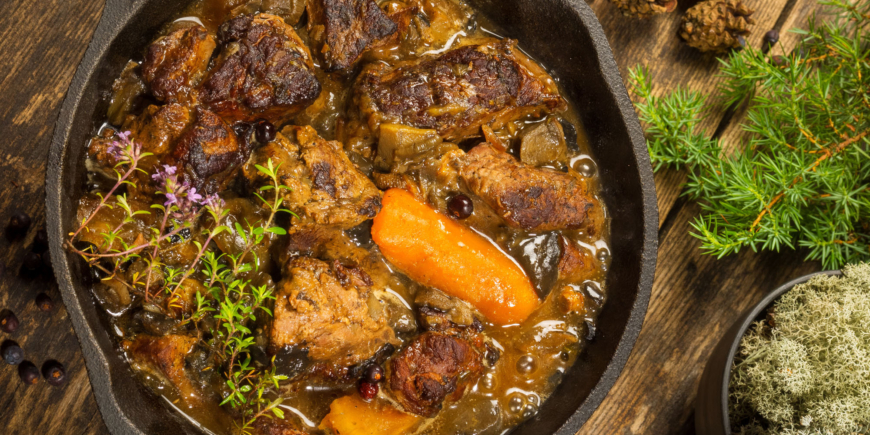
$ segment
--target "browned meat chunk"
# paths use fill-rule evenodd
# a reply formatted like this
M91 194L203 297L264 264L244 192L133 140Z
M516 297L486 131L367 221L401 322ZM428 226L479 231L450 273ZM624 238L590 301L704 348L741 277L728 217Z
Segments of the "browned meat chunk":
M286 205L298 215L317 224L345 228L351 228L376 215L381 208L381 193L369 179L357 169L348 158L339 142L323 140L312 127L287 127L272 143L257 150L245 170L245 174L255 187L267 182L253 164L265 165L270 157L275 165L281 165L278 169L280 182L291 188L285 195Z
M249 154L248 148L238 140L233 130L221 117L205 108L197 105L195 122L187 129L177 141L171 158L166 160L171 164L177 166L184 181L188 182L199 191L209 193L216 193L224 189L234 173L246 161Z
M342 266L339 262L328 263L314 259L302 257L293 260L287 265L285 278L280 284L274 310L274 320L270 332L271 346L274 351L286 346L294 346L307 349L309 359L318 362L327 362L337 367L346 367L366 360L387 343L397 344L394 333L386 324L386 318L372 318L367 303L372 282L365 272L359 269Z
M142 159L139 167L146 172L134 175L137 184L133 193L153 194L156 189L151 175L159 164L177 165L182 180L187 181L200 192L213 193L223 190L250 154L250 148L245 142L239 141L234 131L223 119L213 112L200 106L192 110L175 103L163 106L150 106L138 117L129 117L120 130L131 132L131 140L141 144L142 151L154 154ZM115 139L113 131L109 130L91 142L89 152L104 172L110 173L116 162L108 150Z
M185 101L192 89L196 87L205 73L211 56L216 46L214 39L203 26L189 21L183 21L175 24L172 31L151 44L147 49L142 66L142 76L152 93L158 100L166 102Z
M358 245L343 231L333 227L326 227L318 225L292 226L286 238L286 245L282 246L276 256L280 264L285 264L294 258L304 256L315 258L329 262L338 261L342 264L358 267L366 271L373 283L372 289L377 290L384 288L391 274L378 254Z
M200 393L194 385L184 368L186 355L190 352L197 340L195 337L184 335L169 335L161 337L156 337L144 335L138 335L134 341L125 342L124 347L128 354L135 369L142 371L167 381L169 385L175 388L180 398L189 404L198 401L201 397Z
M380 9L374 0L309 0L307 7L309 15L308 30L322 57L324 70L333 71L350 67L367 50L382 44L399 30L397 23L391 20L384 11Z
M474 383L484 369L483 356L478 347L463 338L439 332L425 332L417 337L395 357L390 361L389 387L396 400L406 411L426 417L433 417L440 409L444 400L459 400L467 386Z
M460 176L471 191L480 197L513 227L536 232L566 229L578 229L587 224L587 217L592 213L598 213L597 201L588 194L586 183L583 179L570 174L548 169L536 168L519 162L509 154L497 150L485 142L469 151L461 165Z
M199 89L199 100L228 121L252 121L263 118L280 125L316 100L321 90L320 84L316 78L310 53L293 29L277 16L266 14L244 15L231 19L222 25L218 34L219 41L224 47L213 68Z
M482 125L492 123L494 128L528 114L565 109L567 103L560 97L553 79L542 69L516 49L515 41L488 39L475 45L462 46L435 57L431 56L390 67L382 63L375 64L363 71L354 86L354 102L362 119L376 135L381 123L395 123L421 128L436 129L446 140L457 140L470 135L478 135Z
M153 155L142 158L138 167L146 172L136 172L133 176L136 186L128 186L128 192L131 197L146 196L153 195L156 190L151 175L160 164L164 163L173 150L176 142L192 122L191 111L183 105L174 103L161 106L149 106L138 117L128 116L120 131L131 131L130 139L140 144L143 152L147 152ZM90 169L101 171L114 179L113 167L118 163L109 151L113 142L118 140L114 130L107 129L91 141L88 150L89 155L98 166Z
M162 106L156 106L152 105L146 108L143 113L136 117L130 116L124 122L121 131L131 131L131 140L140 143L142 147L142 151L154 154L153 157L143 159L144 169L149 172L160 158L168 154L176 141L191 122L191 114L189 109L179 104L169 104ZM110 173L116 162L108 152L113 142L118 139L114 137L115 131L106 128L103 134L93 139L88 149L89 155Z

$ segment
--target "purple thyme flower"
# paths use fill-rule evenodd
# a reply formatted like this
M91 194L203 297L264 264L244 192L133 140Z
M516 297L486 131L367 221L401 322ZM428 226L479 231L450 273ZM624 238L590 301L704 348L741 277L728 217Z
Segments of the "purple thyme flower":
M152 173L152 179L160 183L161 188L165 187L166 182L168 179L176 174L177 170L176 166L163 165L163 169L158 168L153 175ZM175 182L171 183L175 185Z
M129 131L116 133L116 137L120 137L121 141L113 141L107 151L117 162L130 162L137 161L141 156L141 145L130 140L131 132Z
M164 195L166 196L167 200L164 204L164 207L169 207L174 204L178 204L178 199L175 193L168 192Z
M107 149L107 153L111 156L117 161L125 161L124 149L120 143L116 141L113 141L111 146Z
M125 144L129 144L132 142L129 138L131 134L131 131L124 131L126 132L117 133L117 136L122 139L122 140Z
M191 187L187 194L187 198L191 203L198 204L202 204L202 195L196 193L196 188L192 187Z

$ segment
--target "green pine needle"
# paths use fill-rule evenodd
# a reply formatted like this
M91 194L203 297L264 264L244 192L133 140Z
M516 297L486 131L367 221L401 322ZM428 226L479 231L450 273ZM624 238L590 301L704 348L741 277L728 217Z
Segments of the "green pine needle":
M821 25L811 18L807 30L797 31L804 39L781 66L759 50L748 48L721 61L720 72L723 78L721 103L732 107L749 100L749 107L744 128L749 139L739 144L722 144L699 128L709 107L706 95L681 89L662 97L655 96L649 71L639 67L630 71L631 82L639 101L636 105L641 120L645 124L649 151L656 171L665 167L684 168L688 175L685 194L701 203L702 213L692 224L694 236L702 240L702 251L720 257L738 252L745 247L756 250L807 249L807 260L820 260L826 268L838 268L847 263L870 259L870 160L867 155L870 138L870 40L866 36L870 5L867 0L836 0L820 2L835 9L835 17Z

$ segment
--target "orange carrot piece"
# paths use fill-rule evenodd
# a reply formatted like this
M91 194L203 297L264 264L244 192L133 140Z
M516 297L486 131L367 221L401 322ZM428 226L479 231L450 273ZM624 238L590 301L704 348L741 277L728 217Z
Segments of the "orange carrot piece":
M419 417L405 413L396 409L388 403L383 403L377 400L368 403L364 401L357 395L351 395L334 400L330 405L330 411L322 421L319 428L323 430L330 429L336 434L343 435L393 435L407 433L423 419Z
M491 321L501 325L523 322L541 303L530 281L521 268L491 242L469 228L446 216L438 213L405 190L391 189L384 194L381 212L374 218L372 237L385 257L396 267L411 278L424 285L433 287L471 303Z

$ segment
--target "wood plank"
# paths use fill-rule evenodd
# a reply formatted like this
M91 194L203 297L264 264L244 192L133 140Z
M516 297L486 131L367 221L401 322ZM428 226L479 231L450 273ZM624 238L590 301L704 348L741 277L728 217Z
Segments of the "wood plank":
M641 65L649 67L655 86L655 96L664 95L680 87L710 94L710 102L722 94L716 88L723 80L717 75L719 62L716 55L702 53L684 44L677 34L680 27L680 21L686 10L698 1L682 1L673 13L659 15L647 20L632 19L622 15L620 11L607 0L596 0L591 5L607 35L623 77L628 79L628 69ZM756 22L752 33L747 39L747 43L760 48L764 33L774 27L789 2L794 2L802 6L794 10L803 11L816 3L812 0L746 0L746 4L757 11L752 16ZM663 171L655 176L661 226L683 189L685 176L678 171ZM725 113L725 107L715 106L707 115L700 127L711 135L715 132ZM793 12L794 17L788 22L804 22L805 18Z
M804 253L792 252L756 254L747 249L737 255L718 260L714 257L700 254L700 241L686 236L691 220L700 212L696 204L690 203L679 210L674 227L661 242L659 251L660 265L655 280L649 309L642 331L628 363L610 393L579 434L694 434L693 409L698 380L710 353L722 335L745 310L762 298L763 294L789 280L820 269L817 263L803 262Z
M628 364L612 390L579 434L694 434L694 402L698 380L711 351L721 337L742 312L782 282L820 269L819 263L803 263L805 252L793 252L756 254L747 249L737 255L720 260L700 254L700 241L689 236L691 221L698 215L699 207L690 201L678 200L685 177L677 171L669 170L655 174L660 213L660 238L659 261L650 305L643 329ZM758 24L748 42L760 47L762 35L770 28L790 28L803 24L815 8L815 2L799 0L791 6L785 2L769 2L755 14ZM680 85L703 91L712 91L721 80L715 77L703 78L698 71L699 66L662 61L650 66L659 95ZM737 111L724 127L723 141L732 143L744 133L739 125L745 111ZM627 68L642 54L621 52L614 47L620 68ZM774 50L791 50L797 40L796 35L782 32L782 46ZM642 51L643 44L635 42L624 48L630 51ZM609 28L605 24L605 32L618 34L623 38L627 31ZM726 111L721 106L710 115L721 120ZM780 17L770 6L777 3L787 12ZM687 81L658 79L662 76L687 77Z
M93 397L79 346L50 269L34 274L22 272L22 259L30 248L36 231L44 225L44 173L49 144L59 106L95 27L103 6L103 0L7 0L0 3L0 37L5 42L0 62L0 126L4 138L0 151L4 164L0 176L0 225L5 226L11 214L18 208L33 217L33 224L23 239L0 238L0 261L6 265L6 273L0 281L0 307L15 312L20 321L20 328L13 334L0 334L0 340L14 340L23 348L26 358L39 367L48 359L60 361L66 368L67 383L59 388L43 382L28 386L21 381L14 366L4 364L0 372L0 385L6 386L0 399L0 423L4 433L15 434L107 433ZM33 302L39 292L45 292L53 298L56 307L50 312L39 311Z
M797 28L805 29L809 17L814 13L820 13L819 18L824 18L824 9L820 10L815 2L802 2L797 3L789 13L781 17L781 25L777 26L781 36L780 42L773 47L770 52L770 56L779 55L789 56L802 37L792 30ZM747 105L743 105L736 112L734 116L726 126L722 126L721 142L726 149L732 150L743 145L750 139L742 127L745 120Z

